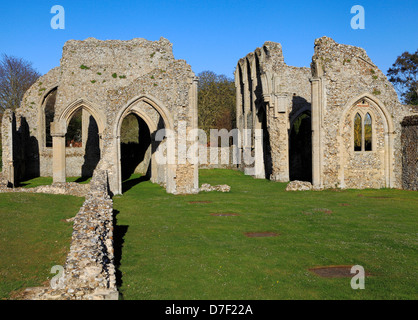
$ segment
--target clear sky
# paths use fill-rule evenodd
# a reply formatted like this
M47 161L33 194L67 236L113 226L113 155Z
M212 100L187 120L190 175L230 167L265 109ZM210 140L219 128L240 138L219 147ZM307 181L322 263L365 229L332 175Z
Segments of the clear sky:
M415 52L418 48L418 0L319 0L315 1L293 0L257 0L224 0L220 1L210 0L142 0L130 1L52 0L12 1L2 0L0 7L0 52L23 58L32 62L34 67L43 74L59 64L63 44L70 39L83 40L91 36L102 40L111 39L128 40L134 38L144 38L150 40L157 40L162 36L172 42L175 58L187 60L196 74L205 70L209 70L232 77L238 60L267 41L274 41L282 44L286 64L297 66L309 66L313 52L314 39L326 35L338 42L363 47L377 66L385 73L398 56L405 51ZM49 24L53 16L50 12L53 5L62 5L65 10L65 30L53 30ZM352 30L350 22L354 15L350 11L353 5L362 5L365 10L365 29Z

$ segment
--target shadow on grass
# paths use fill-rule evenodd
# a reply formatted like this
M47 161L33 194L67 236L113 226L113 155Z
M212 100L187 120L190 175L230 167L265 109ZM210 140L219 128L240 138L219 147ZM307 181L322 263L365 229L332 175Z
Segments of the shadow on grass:
M122 257L122 251L124 243L124 236L126 235L129 226L125 225L117 225L117 216L120 212L117 210L113 210L113 225L114 229L113 234L114 258L114 262L116 271L116 282L117 288L121 287L123 283L122 277L122 273L120 270L121 261ZM120 293L121 299L123 299L123 295Z
M129 190L133 187L142 182L148 181L151 179L147 176L140 176L142 177L126 180L123 182L122 183L122 193L124 193Z
M79 177L73 182L80 183L85 182L91 179L91 177L89 176L85 176L87 177Z

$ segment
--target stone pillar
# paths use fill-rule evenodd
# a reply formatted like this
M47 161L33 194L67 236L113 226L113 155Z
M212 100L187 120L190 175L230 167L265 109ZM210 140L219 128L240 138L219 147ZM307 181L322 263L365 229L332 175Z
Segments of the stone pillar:
M53 169L52 167L53 175L53 183L66 183L66 148L65 144L66 126L66 121L61 121L59 122L51 122L51 135L53 139Z
M312 125L311 123L312 133L312 183L315 188L322 188L323 186L322 178L321 139L321 134L322 94L322 82L320 78L311 79L312 100L311 111L311 117Z
M53 139L53 182L55 183L59 182L66 183L66 152L65 139L65 135L52 135Z
M14 186L16 182L14 172L15 171L14 166L13 147L14 127L13 122L14 124L14 113L10 109L6 109L3 117L1 125L2 133L2 168L3 178L7 179L9 184Z
M83 109L82 110L82 147L85 149L86 146L89 133L90 115L90 114L87 110Z
M194 77L192 86L191 91L191 101L190 101L192 116L192 128L195 132L196 130L196 135L192 144L198 142L198 135L197 131L198 127L198 81L199 81L197 77ZM198 162L194 164L193 191L191 192L198 192L199 190L199 183L198 174L199 164Z

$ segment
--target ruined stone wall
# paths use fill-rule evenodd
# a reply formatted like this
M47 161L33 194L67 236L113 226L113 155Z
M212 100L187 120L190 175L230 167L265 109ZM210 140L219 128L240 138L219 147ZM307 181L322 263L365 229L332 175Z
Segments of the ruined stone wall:
M309 79L311 75L309 68L301 68L289 66L284 62L281 44L267 41L264 45L240 60L235 73L237 93L237 125L241 132L245 129L265 129L264 142L257 147L256 137L252 134L251 141L244 141L252 150L252 154L256 159L254 166L248 166L244 165L240 168L254 167L258 166L257 161L261 163L262 173L252 175L259 177L265 177L277 181L289 181L289 161L288 157L289 149L289 130L291 122L302 112L310 110L311 98L311 91ZM261 156L259 156L257 150L261 150ZM260 170L255 167L255 172Z
M402 122L402 132L401 136L402 146L402 188L409 190L418 190L418 113L417 115L406 117Z
M47 97L58 85L60 77L60 68L56 67L38 79L25 93L20 105L16 110L17 131L21 131L27 132L26 136L21 138L23 139L21 147L26 149L25 159L26 157L25 175L30 177L33 176L51 176L52 172L52 148L45 147L45 131L44 127L45 119L44 115L45 101Z
M30 176L54 176L54 181L65 182L65 176L91 175L97 161L87 152L84 134L82 147L65 148L65 138L68 124L75 113L81 108L86 115L94 118L100 138L100 152L104 158L103 166L108 170L110 187L115 193L120 193L120 128L123 118L133 112L145 120L153 138L157 130L163 128L178 132L179 124L183 123L187 131L197 128L197 81L191 67L183 60L174 59L171 42L163 38L158 41L150 41L138 38L128 41L110 40L104 41L91 38L82 41L70 40L65 43L60 65L42 77L26 92L20 108L16 112L16 125L23 142L18 144L25 148L21 157L25 162L21 171ZM170 193L191 193L198 191L197 167L189 163L176 163L168 165L158 164L151 160L155 175L153 181L164 180ZM56 89L55 112L51 128L54 144L52 148L45 145L45 103L52 91ZM188 147L194 142L194 138L186 140ZM181 156L182 150L175 149L175 154ZM83 133L89 132L85 125L83 120ZM153 143L154 153L159 143Z
M199 169L212 169L216 168L221 169L238 169L238 165L234 163L234 153L236 153L236 149L233 146L229 147L208 147L206 157L201 159L204 160L199 162Z
M316 83L313 92L315 102L315 119L318 123L318 127L313 129L317 139L314 147L317 152L318 156L314 161L314 166L318 171L316 185L324 187L333 187L337 186L355 188L371 187L375 188L386 187L401 187L401 143L400 138L401 128L400 123L403 117L411 112L409 108L400 104L396 93L392 85L383 73L370 59L362 48L339 44L327 37L323 37L315 41L315 51L312 61L312 67L313 79ZM373 150L368 152L354 152L353 143L353 121L355 114L355 110L359 108L372 114L373 133L374 143Z

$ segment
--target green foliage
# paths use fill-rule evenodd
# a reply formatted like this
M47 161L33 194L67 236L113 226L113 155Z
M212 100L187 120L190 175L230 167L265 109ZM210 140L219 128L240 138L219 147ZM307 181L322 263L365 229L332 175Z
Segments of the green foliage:
M209 143L210 135L210 129L224 129L230 130L236 127L235 98L235 87L234 80L226 77L225 75L218 75L211 71L204 71L198 74L199 79L198 94L198 114L199 128L205 130Z
M82 111L80 108L73 116L70 121L67 129L66 138L66 145L68 148L71 144L74 147L79 145L81 143L82 139Z
M113 78L117 78L117 74L115 73L113 73L112 76Z
M375 88L374 87L373 93L372 91L373 95L380 95L381 93L381 91Z
M358 114L357 113L354 119L354 150L357 151L361 151L362 147L362 120L360 115Z
M392 66L388 71L389 81L391 81L395 86L404 103L414 105L418 105L418 50L414 53L405 52L397 58L395 62Z
M121 143L139 143L139 125L137 117L133 114L129 114L129 115L125 117L122 123L121 130Z
M84 70L88 70L91 68L89 67L88 67L82 64L80 67L80 68Z

